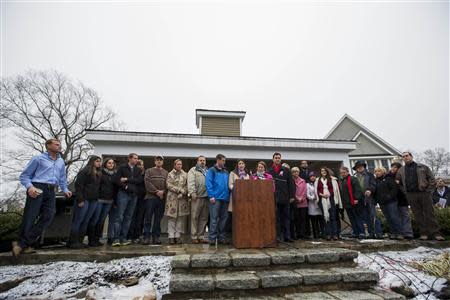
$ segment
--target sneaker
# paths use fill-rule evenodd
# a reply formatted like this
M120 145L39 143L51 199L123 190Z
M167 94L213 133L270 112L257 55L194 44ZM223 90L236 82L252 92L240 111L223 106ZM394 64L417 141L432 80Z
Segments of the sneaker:
M114 240L111 245L112 247L116 247L121 246L121 244L119 240Z
M150 242L150 238L144 238L142 241L142 245L150 245L151 241Z
M196 238L192 239L192 244L199 244L200 243L199 239L194 239Z
M22 254L31 254L36 253L36 250L34 248L30 247L26 247L22 250Z
M209 243L209 245L214 246L216 245L216 241L214 241L210 240Z
M419 237L420 238L418 239L423 241L428 240L428 236L426 235L422 235Z
M124 240L126 241L122 241L120 244L120 246L127 246L131 244L133 242L130 240Z
M22 249L17 241L13 241L12 244L12 254L15 258L19 257L22 251Z
M434 236L434 240L439 241L445 241L445 238L439 234Z

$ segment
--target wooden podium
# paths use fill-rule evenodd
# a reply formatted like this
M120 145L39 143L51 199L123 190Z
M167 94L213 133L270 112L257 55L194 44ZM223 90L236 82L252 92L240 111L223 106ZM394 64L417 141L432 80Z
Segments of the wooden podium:
M236 180L233 195L233 207L232 224L233 244L235 248L253 248L276 247L276 225L275 204L273 190L273 185L272 181L260 180Z

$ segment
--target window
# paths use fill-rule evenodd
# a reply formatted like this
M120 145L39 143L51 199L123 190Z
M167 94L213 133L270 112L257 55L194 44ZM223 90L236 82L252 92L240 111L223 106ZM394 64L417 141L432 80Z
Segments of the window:
M389 161L386 159L382 159L381 162L381 164L388 172L389 168Z
M368 171L373 173L375 168L375 161L373 160L366 160L367 166Z

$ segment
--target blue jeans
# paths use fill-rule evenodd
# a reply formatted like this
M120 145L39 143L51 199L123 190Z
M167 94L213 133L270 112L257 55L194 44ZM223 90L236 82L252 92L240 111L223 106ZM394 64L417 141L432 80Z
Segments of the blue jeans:
M144 238L148 238L151 236L159 239L161 232L161 221L164 214L164 210L165 204L164 200L163 200L158 197L153 197L155 198L143 199L144 211L145 211L144 216ZM153 223L151 222L153 218Z
M376 214L376 210L374 200L371 198L365 198L364 201L363 205L361 209L362 213L361 214L362 218L361 219L361 224L366 223L368 228L368 231L370 236L381 235L383 234L382 229L381 222L377 215Z
M346 211L350 221L353 233L353 236L360 237L365 236L365 231L364 226L361 220L361 215L360 217L358 209L356 206L361 204L358 204L354 207L346 208Z
M128 238L131 239L138 239L143 234L143 230L145 214L145 205L147 201L146 199L138 199L137 202L133 218L130 227L128 234Z
M227 221L228 213L228 209L229 201L217 200L213 205L210 201L209 206L210 219L209 232L209 242L215 242L217 238L220 241L224 241L226 237L225 234L225 230Z
M86 233L88 228L89 224L92 224L97 207L98 201L84 201L84 205L81 207L79 207L77 202L75 199L74 204L73 215L71 227L71 233L78 236L82 239Z
M97 238L101 238L102 237L102 233L101 231L103 227L106 218L111 208L112 204L113 203L98 202L97 208L94 215L93 220L92 226L96 229ZM92 224L88 225L91 226L91 225Z
M414 236L412 227L411 222L409 215L409 207L407 206L399 206L398 209L400 221L400 231L403 236L412 238Z
M401 227L400 223L398 205L397 201L381 205L381 207L382 211L388 222L390 229L390 233L396 235L401 234Z
M19 240L19 244L22 248L26 247L30 247L34 245L42 235L43 231L51 224L56 210L56 206L55 193L54 189L46 184L33 183L34 187L41 189L44 192L36 198L32 198L27 195L21 226L21 231ZM39 217L38 221L36 222L37 217Z
M290 204L283 204L277 203L276 206L276 225L277 237L280 241L282 238L282 230L284 233L284 238L286 239L290 239L291 237L290 226L291 221L290 208Z
M126 240L129 229L134 212L137 200L137 196L133 194L129 194L123 191L119 191L117 197L117 209L114 215L114 227L113 240L118 240L122 242Z
M329 218L328 223L325 219L325 225L324 232L325 236L337 236L338 234L337 220L338 216L337 214L336 206L334 203L334 198L332 195L330 198L331 205L328 211L329 213ZM319 206L321 209L323 213L324 211L322 201L319 201Z

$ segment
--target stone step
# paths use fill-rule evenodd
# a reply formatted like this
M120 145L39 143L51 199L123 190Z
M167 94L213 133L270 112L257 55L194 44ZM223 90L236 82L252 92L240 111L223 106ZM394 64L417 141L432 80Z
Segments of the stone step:
M341 291L337 290L325 292L317 292L297 293L285 294L281 293L280 295L272 296L258 296L240 297L220 298L223 299L254 300L405 300L406 298L402 295L389 291L371 289L367 291L358 290L348 291ZM213 299L208 299L196 298L196 300L211 300ZM191 298L185 298L188 299L193 299Z
M261 271L231 271L215 274L173 273L170 282L170 290L172 294L179 293L217 292L226 291L240 291L261 289L262 290L272 290L289 288L293 291L308 291L312 290L316 287L324 288L328 286L328 288L339 287L352 289L353 288L362 287L369 288L378 281L378 273L367 269L353 268L346 268L312 269L300 268L302 269L272 270L269 269Z
M347 264L353 264L354 260L358 256L358 252L342 248L328 248L306 249L293 249L287 250L286 249L275 249L253 250L233 250L228 252L188 254L175 255L172 259L171 265L173 269L181 269L236 268L240 269L258 267L267 267L273 265L288 265L323 264L334 264L338 265Z

